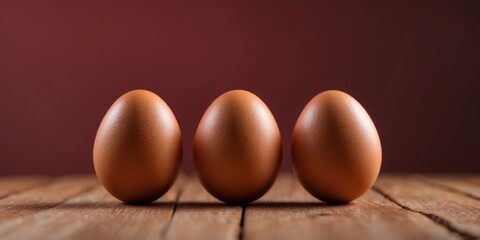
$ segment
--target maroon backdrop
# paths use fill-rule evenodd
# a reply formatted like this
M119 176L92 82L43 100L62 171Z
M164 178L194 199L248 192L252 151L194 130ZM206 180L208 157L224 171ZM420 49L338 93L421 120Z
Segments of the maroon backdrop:
M184 151L183 169L192 170L192 144L194 131L203 113L214 98L228 90L240 88L252 91L265 101L275 116L282 131L284 147L284 170L290 167L289 145L292 128L302 108L315 94L328 89L339 89L350 93L366 108L376 125L381 137L384 153L382 171L455 172L480 172L480 1L452 0L402 1L261 1L193 1L186 3L155 1L37 1L7 0L0 3L0 174L59 174L93 172L92 147L97 128L104 114L117 97L130 90L140 88L148 89L160 95L170 106L178 118L183 133Z

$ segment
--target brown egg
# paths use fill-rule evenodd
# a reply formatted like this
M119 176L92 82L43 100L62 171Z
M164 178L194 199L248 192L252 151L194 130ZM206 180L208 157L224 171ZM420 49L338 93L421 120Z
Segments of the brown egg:
M125 94L115 101L106 114L99 127L95 140L93 153L94 165L98 179L109 192L118 199L128 203L147 203L155 200L164 194L171 186L175 180L179 170L182 155L181 132L176 119L170 108L162 99L152 92L144 90L134 90Z
M254 201L266 193L276 179L281 161L282 148L280 131L272 114L263 101L255 95L247 91L241 90L234 90L223 94L214 101L205 112L198 126L194 139L194 160L196 171L200 181L207 191L217 198L228 203L240 204Z
M376 129L369 115L359 103L352 97L344 92L332 90L323 92L314 97L305 107L301 113L293 130L292 143L292 161L296 176L307 191L320 200L331 203L347 203L361 196L373 185L380 171L382 153L380 140Z

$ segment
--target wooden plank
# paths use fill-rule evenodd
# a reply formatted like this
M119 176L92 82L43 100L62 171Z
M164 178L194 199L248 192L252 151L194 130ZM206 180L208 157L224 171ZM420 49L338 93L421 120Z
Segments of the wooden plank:
M471 176L466 178L466 180L471 182L477 185L478 186L480 186L480 176L476 175L477 176Z
M440 178L459 179L460 179L463 181L465 181L475 185L480 186L480 175L478 174L444 174L438 175L440 174L434 174L436 175L429 174L428 177L432 177L432 176Z
M418 212L430 217L433 220L466 238L480 238L480 201L475 199L470 198L458 193L446 190L428 183L414 176L391 176L380 178L376 184L377 189L397 203L412 211Z
M418 177L428 182L444 188L449 190L458 192L470 197L480 200L480 184L475 184L474 182L470 181L471 177L453 176L419 176Z
M174 210L176 198L182 186L183 180L182 176L167 193L155 202L149 205L127 205L114 198L101 186L97 184L96 188L92 191L77 196L61 204L43 211L40 213L6 224L0 225L0 239L121 239L160 239Z
M294 176L290 175L282 175L277 181L270 191L258 201L247 207L245 214L243 234L244 239L460 239L458 235L453 234L446 229L420 214L403 209L374 191L370 191L349 205L327 205L315 199L302 188Z
M17 193L34 188L46 183L50 178L45 176L11 176L7 177L0 178L0 199L16 193Z
M167 231L166 239L237 239L239 234L240 225L242 216L242 208L239 206L227 205L212 197L201 185L197 179L192 179L186 187L180 198L174 215L172 219L171 224Z
M67 176L51 181L50 183L30 190L6 197L0 200L0 225L5 222L10 221L15 221L19 218L28 215L36 213L55 206L74 196L91 188L97 183L95 178L83 176Z

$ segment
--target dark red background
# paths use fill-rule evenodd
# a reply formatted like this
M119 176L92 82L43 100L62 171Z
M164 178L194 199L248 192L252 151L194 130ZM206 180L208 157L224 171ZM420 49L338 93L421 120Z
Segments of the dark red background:
M187 3L156 1L12 1L0 1L0 174L57 174L93 172L92 149L95 133L104 114L117 97L129 90L143 88L156 92L170 105L179 120L184 138L184 169L192 171L192 141L195 128L204 111L214 98L228 90L240 88L252 91L265 101L275 115L282 132L284 143L284 169L290 168L289 147L291 131L298 115L304 106L315 94L328 89L344 90L356 98L369 112L379 131L384 151L382 171L457 172L480 172L480 1L449 0L405 1L254 1L191 1Z

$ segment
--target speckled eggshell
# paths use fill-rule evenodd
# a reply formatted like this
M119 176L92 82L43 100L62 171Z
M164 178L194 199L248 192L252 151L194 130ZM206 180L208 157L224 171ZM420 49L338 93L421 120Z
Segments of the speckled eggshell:
M208 108L201 119L194 138L194 160L196 172L200 181L207 191L220 200L233 204L242 204L251 202L259 198L266 193L276 179L281 161L282 150L281 145L281 135L277 124L270 110L260 98L250 92L242 90L234 90L225 93L216 99Z
M158 96L150 91L142 90L134 90L123 95L115 101L106 114L99 127L95 140L93 153L94 165L97 177L106 189L115 197L122 201L129 203L146 203L154 201L163 195L171 187L175 180L179 170L182 154L181 134L179 126L175 117L168 105Z
M291 151L294 170L297 177L306 190L318 199L330 203L347 203L361 196L373 185L379 173L382 159L382 151L379 136L374 124L365 109L351 96L341 91L332 90L319 93L305 107L299 117L293 130Z

